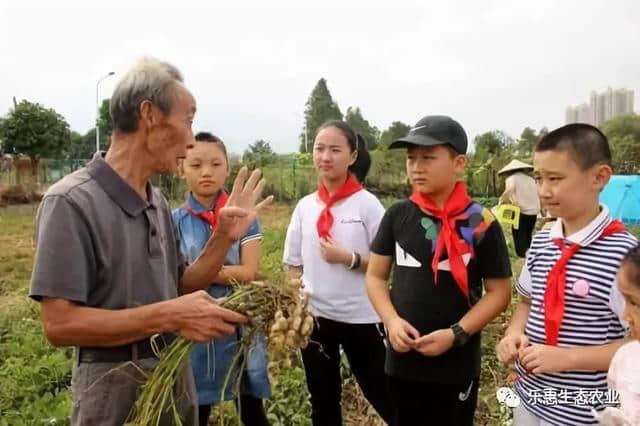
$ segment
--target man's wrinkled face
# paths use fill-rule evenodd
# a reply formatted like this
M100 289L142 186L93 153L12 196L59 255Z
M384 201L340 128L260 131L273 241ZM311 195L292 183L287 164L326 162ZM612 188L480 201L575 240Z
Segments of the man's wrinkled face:
M175 98L169 114L164 114L154 105L154 119L148 128L147 150L154 159L155 168L157 173L169 173L177 171L179 160L186 157L187 147L193 144L194 138L192 125L196 111L196 102L191 93L182 84L177 84L174 93Z

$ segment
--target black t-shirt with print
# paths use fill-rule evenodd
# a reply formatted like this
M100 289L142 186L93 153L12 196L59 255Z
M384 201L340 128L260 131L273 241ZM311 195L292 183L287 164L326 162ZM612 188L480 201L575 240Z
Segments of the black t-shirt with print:
M399 315L415 327L423 335L439 329L445 329L457 322L470 310L469 303L455 281L450 271L439 268L437 285L434 281L432 261L440 225L437 219L425 213L411 200L403 200L390 207L383 218L370 252L385 256L392 256L394 260L391 291L391 300ZM467 265L470 302L474 305L483 295L483 279L512 277L509 256L501 227L488 210L473 202L462 217L455 222L459 234L468 242L473 242L473 253ZM388 375L402 379L443 383L466 383L480 374L480 333L476 333L463 347L454 347L438 357L427 357L413 350L406 353L398 353L388 344L385 370ZM447 256L444 252L439 264L446 263Z

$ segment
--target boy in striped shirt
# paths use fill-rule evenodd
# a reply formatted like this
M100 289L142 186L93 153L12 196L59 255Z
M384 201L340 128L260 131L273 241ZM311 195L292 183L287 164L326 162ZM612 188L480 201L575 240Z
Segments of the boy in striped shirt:
M616 350L622 345L625 334L622 317L625 303L615 284L616 272L626 252L638 242L625 230L621 223L613 219L605 206L599 204L599 194L612 174L610 149L606 137L595 127L585 124L571 124L552 131L538 143L534 156L534 174L541 203L558 220L535 235L517 284L520 300L509 326L497 349L499 359L507 364L515 361L517 376L515 389L522 402L514 411L515 426L578 425L597 424L590 409L600 410L617 399L607 388L607 369Z

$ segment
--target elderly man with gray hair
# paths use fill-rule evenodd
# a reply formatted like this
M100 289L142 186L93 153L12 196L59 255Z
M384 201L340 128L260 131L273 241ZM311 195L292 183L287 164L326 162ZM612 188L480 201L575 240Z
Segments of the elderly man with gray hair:
M54 346L76 346L72 377L73 406L72 425L123 425L128 417L140 386L157 363L156 350L168 344L177 333L193 341L205 341L235 332L236 326L246 320L243 316L223 308L203 290L214 280L232 243L245 233L261 207L270 202L269 198L256 205L264 186L259 170L250 174L244 167L239 173L227 204L219 213L218 226L199 258L190 265L185 265L180 255L177 237L166 200L148 181L154 175L174 172L193 139L192 122L197 108L194 98L184 85L181 73L171 64L148 58L138 62L119 82L111 99L113 130L110 148L106 154L98 153L86 167L67 176L50 188L39 207L35 232L36 250L30 296L41 303L43 327L47 337ZM186 367L173 392L185 424L197 424L197 409L191 371Z

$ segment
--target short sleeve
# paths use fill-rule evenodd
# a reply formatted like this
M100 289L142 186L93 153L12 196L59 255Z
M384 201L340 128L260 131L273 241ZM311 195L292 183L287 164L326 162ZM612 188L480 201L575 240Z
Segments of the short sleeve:
M382 204L375 196L371 195L371 199L370 202L363 206L365 210L364 213L364 221L367 234L367 240L370 247L376 236L382 219L385 213L385 210Z
M302 229L301 218L299 214L300 206L300 201L296 206L292 214L287 230L284 246L283 259L283 263L292 266L303 266L302 251Z
M185 257L182 251L182 240L178 223L175 214L173 216L173 230L175 241L176 252L178 269L178 282L180 282L188 265Z
M523 266L519 276L516 282L516 288L519 294L529 299L533 298L532 297L532 291L533 287L531 275L527 261L523 265Z
M508 278L512 276L510 261L507 247L504 235L501 227L498 221L494 220L489 226L481 240L475 247L475 251L481 276L483 279L504 278Z
M629 324L624 318L624 312L626 303L623 296L618 289L617 278L616 278L611 288L609 300L609 307L617 316L619 320L625 329L629 329Z
M394 256L395 241L396 242L393 229L394 215L396 214L397 210L396 206L392 206L383 216L381 220L376 234L371 245L371 252L383 256Z
M505 186L505 191L509 194L511 194L515 191L516 187L516 176L510 176L510 177L506 179Z
M629 323L624 318L624 312L626 305L625 299L619 290L617 276L616 276L610 290L609 301L609 307L611 311L615 313L623 327L624 327L627 332L629 328ZM638 244L637 240L632 235L627 232L626 235L632 240L628 243L631 245L627 248L631 249Z
M83 304L87 303L89 292L95 284L97 275L96 257L88 224L81 212L72 202L62 195L44 197L37 214L35 231L36 249L29 296L35 300L40 301L44 297L65 299Z
M240 244L241 246L251 241L261 240L263 236L261 231L261 227L257 218L250 226L247 232L244 237L240 239Z

